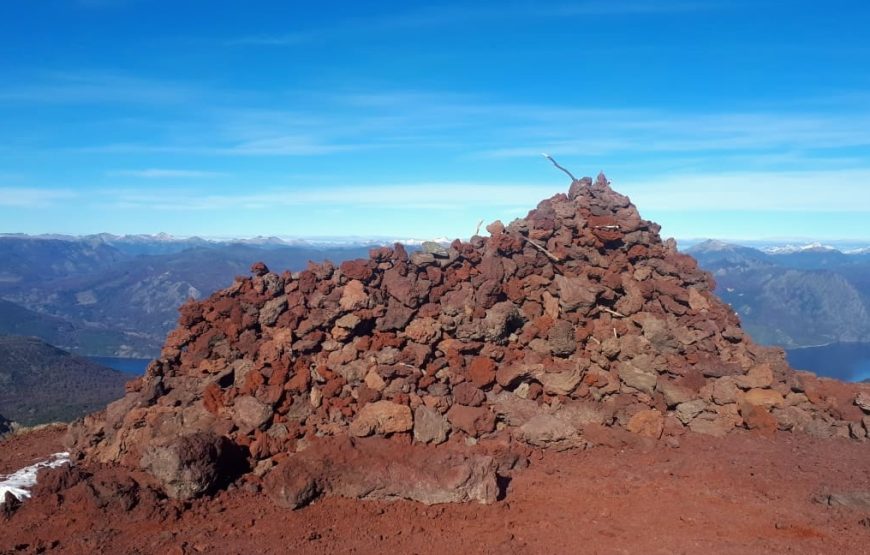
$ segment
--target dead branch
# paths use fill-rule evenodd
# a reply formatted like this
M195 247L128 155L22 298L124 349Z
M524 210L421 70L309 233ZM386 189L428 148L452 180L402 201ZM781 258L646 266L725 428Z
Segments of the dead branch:
M576 177L568 170L559 164L549 155L545 153L541 154L546 158L558 169L562 171L568 175L572 179L572 183L577 181Z
M621 318L625 318L626 316L614 310L601 306L597 306L598 310L602 311Z
M474 234L475 236L479 234L480 229L484 221L482 218L477 224L476 229Z
M542 252L550 259L555 262L562 262L559 258L542 246L538 244L532 240L524 236L520 235L520 237L528 243Z

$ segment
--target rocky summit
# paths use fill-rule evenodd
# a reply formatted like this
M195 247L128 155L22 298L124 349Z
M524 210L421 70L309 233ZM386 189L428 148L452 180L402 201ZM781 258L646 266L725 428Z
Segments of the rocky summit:
M734 311L713 294L714 280L689 256L677 252L674 240L661 240L658 225L643 219L628 198L613 191L604 175L573 181L568 192L543 201L523 219L487 225L488 237L477 236L446 246L430 243L411 253L403 245L373 249L368 259L310 265L304 272L278 274L257 263L251 273L206 300L184 304L178 325L144 377L128 383L126 397L73 425L67 442L80 461L117 464L150 473L172 498L191 498L213 490L232 473L256 476L279 506L298 507L322 492L357 497L403 497L429 503L452 501L492 502L498 494L497 476L517 466L534 450L585 448L617 433L659 439L691 432L721 437L741 427L772 435L778 431L865 439L870 425L869 386L825 380L788 368L782 350L757 346L744 332Z

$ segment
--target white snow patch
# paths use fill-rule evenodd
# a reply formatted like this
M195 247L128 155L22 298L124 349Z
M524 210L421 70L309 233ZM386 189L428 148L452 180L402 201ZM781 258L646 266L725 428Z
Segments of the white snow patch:
M52 455L46 460L21 469L10 475L0 475L0 505L4 504L6 491L12 493L17 499L22 500L30 497L30 490L37 482L37 474L40 469L47 468L54 468L70 463L69 452L60 452Z
M808 243L810 244L798 245L791 244L787 245L763 248L761 250L768 254L790 254L802 252L833 252L838 250L834 247L829 245L825 245L819 242Z

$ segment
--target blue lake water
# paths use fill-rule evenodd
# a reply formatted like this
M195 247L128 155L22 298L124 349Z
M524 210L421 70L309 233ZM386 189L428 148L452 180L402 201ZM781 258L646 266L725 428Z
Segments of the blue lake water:
M835 378L846 381L862 381L870 379L870 343L835 343L829 345L788 350L787 357L791 366L797 369L812 371L820 376Z
M116 357L87 357L91 360L101 365L126 373L139 376L144 374L145 370L151 359L122 358Z

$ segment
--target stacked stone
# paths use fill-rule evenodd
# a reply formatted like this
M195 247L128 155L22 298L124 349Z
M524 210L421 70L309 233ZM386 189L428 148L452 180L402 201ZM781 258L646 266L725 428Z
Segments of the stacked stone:
M129 383L127 396L73 428L72 445L91 460L140 465L145 449L194 432L211 432L249 450L251 461L277 460L324 436L388 436L418 443L472 443L494 437L536 446L562 448L585 446L595 429L614 427L649 437L695 432L720 436L738 428L801 431L821 436L865 437L870 424L855 396L867 387L818 379L789 369L780 350L756 346L742 330L736 314L713 294L714 280L691 257L677 252L674 240L662 241L656 224L643 220L628 198L613 191L604 177L575 181L568 192L543 201L523 219L488 225L489 235L445 246L429 243L413 253L401 245L371 250L369 259L311 265L303 272L275 274L260 263L252 268L253 275L203 301L184 304L178 328L170 334L159 359L151 363L144 378Z

